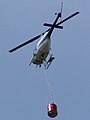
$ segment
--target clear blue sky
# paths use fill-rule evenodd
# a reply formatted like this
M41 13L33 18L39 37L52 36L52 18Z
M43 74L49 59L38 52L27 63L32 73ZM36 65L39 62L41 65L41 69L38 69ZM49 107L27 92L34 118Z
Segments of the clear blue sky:
M60 9L60 0L0 0L0 120L47 120L51 119L47 115L47 106L48 102L47 91L47 82L45 78L44 71L43 67L36 69L33 64L30 68L28 65L31 59L34 47L37 42L35 42L11 54L7 51L15 46L45 31L48 28L43 26L44 22L52 23L55 18L55 12ZM80 14L68 21L63 24L64 28L63 30L54 30L52 37L52 52L56 58L48 70L49 78L51 80L55 98L55 102L58 106L59 115L54 119L59 120L90 120L90 0L81 1L83 0L67 0L69 1L61 0L64 2L63 13L63 18L64 18L73 13L80 10Z

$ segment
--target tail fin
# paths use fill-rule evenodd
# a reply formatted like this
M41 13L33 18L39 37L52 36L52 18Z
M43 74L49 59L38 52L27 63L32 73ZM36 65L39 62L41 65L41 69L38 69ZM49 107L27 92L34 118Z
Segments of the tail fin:
M62 14L63 6L63 2L61 2L61 18L60 16L61 20L60 21L62 20Z
M63 6L63 2L61 2L61 7L60 11L59 15L60 13L60 17L62 20L62 12ZM54 14L57 15L59 10L56 10L58 11Z

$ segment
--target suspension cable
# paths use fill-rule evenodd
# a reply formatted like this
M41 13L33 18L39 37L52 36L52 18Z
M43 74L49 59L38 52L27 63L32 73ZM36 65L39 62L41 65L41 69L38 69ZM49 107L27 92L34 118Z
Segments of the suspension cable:
M47 69L45 69L45 76L47 80L48 87L49 93L51 97L52 103L54 103L54 95L52 87L51 82L49 79Z

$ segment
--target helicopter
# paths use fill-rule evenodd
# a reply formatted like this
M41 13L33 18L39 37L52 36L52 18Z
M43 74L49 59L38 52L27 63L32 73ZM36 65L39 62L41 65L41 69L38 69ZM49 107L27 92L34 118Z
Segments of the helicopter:
M54 54L50 54L51 46L51 36L54 29L54 28L63 29L63 26L58 26L61 24L73 17L77 15L78 14L80 13L78 12L76 12L68 17L64 19L59 21L58 23L58 21L59 17L61 20L62 16L62 5L61 7L61 11L59 13L55 13L56 17L56 18L53 23L53 24L44 23L43 25L46 26L51 27L44 32L29 40L21 44L10 50L8 51L11 53L24 46L30 43L31 43L36 40L40 38L41 38L38 42L33 51L33 56L31 60L29 65L31 65L31 63L35 64L37 66L41 67L42 63L45 67L45 69L48 69L50 65L55 58L53 55Z

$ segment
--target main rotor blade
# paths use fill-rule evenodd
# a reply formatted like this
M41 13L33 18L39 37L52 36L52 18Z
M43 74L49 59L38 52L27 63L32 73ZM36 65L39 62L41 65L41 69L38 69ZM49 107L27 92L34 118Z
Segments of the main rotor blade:
M59 25L63 23L73 17L77 15L78 14L80 13L78 12L77 12L73 14L60 22L55 25Z
M10 53L28 44L38 39L41 35L50 30L52 28L49 28L49 29L44 32L44 33L40 34L33 38L29 40L24 43L23 43L20 45L14 48L9 51ZM55 25L57 26L63 23L76 15L80 13L78 12L77 12L73 14L60 22Z
M45 26L52 27L52 24L44 23L43 25ZM63 29L63 26L54 25L56 26L53 27Z
M9 51L10 53L26 45L38 39L42 34L41 34L39 35L38 35L35 37L25 42L18 46L14 48Z
M75 13L66 18L55 25L57 26L63 23L73 17L77 15L78 13L79 15L79 12L75 12ZM45 32L49 31L51 28L50 28L45 31Z

